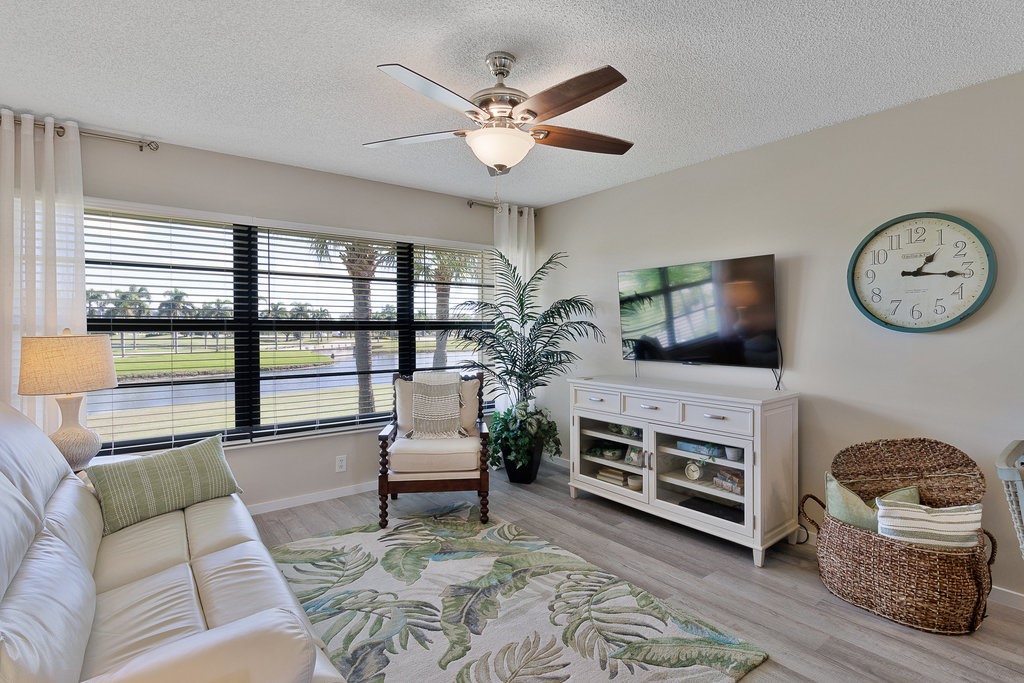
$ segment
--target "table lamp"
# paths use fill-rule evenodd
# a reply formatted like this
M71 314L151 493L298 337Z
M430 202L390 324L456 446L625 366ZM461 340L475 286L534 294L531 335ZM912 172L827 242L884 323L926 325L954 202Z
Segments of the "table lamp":
M83 392L117 387L117 380L109 337L102 335L74 335L66 328L61 336L21 337L21 360L18 394L27 396L54 395L61 412L61 426L49 436L75 471L84 468L99 451L102 440L97 432L86 427L80 421Z

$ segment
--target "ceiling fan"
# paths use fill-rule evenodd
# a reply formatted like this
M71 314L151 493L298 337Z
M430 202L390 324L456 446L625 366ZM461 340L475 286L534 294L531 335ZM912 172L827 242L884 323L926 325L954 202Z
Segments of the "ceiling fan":
M435 141L455 137L464 138L478 159L486 165L491 176L507 174L512 166L520 162L536 143L580 151L622 155L632 147L632 142L577 129L537 124L576 108L609 92L626 82L626 78L611 66L605 66L564 81L532 96L503 84L516 60L509 52L497 51L487 55L485 61L497 81L494 86L480 90L467 99L431 80L399 64L382 64L379 69L408 87L467 116L477 125L473 128L414 135L365 143L365 147L377 147Z

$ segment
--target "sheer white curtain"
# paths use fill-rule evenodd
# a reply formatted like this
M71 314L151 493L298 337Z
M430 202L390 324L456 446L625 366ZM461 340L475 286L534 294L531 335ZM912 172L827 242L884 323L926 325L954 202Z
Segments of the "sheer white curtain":
M520 207L502 202L495 211L494 222L494 248L504 254L518 269L524 279L530 278L534 268L534 250L535 246L534 209L529 207Z
M75 333L84 333L86 321L84 259L82 167L78 125L73 122L61 122L65 134L58 137L54 120L48 116L38 128L34 116L22 115L16 124L14 112L3 108L0 112L0 401L10 402L50 432L57 428L59 420L54 402L37 397L19 397L17 391L21 336L59 334L65 326Z
M495 211L494 222L494 248L504 254L517 269L524 280L532 275L534 268L535 233L533 208L500 203ZM496 410L506 410L510 405L509 399L504 396L496 398L495 404Z

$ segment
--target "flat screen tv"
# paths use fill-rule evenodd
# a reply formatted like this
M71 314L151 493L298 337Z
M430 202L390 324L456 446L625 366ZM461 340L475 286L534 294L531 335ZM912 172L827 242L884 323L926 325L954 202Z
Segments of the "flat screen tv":
M618 286L623 355L626 360L658 361L767 368L779 368L774 270L774 254L623 271L618 274Z

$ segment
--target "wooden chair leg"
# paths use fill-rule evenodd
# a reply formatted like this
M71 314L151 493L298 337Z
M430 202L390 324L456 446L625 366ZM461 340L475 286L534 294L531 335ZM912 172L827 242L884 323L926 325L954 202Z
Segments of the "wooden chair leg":
M382 528L386 528L388 523L388 516L387 512L388 506L388 496L384 494L379 495L380 503L380 515L379 526Z
M480 499L480 520L483 524L488 522L488 490L482 490L478 492Z

